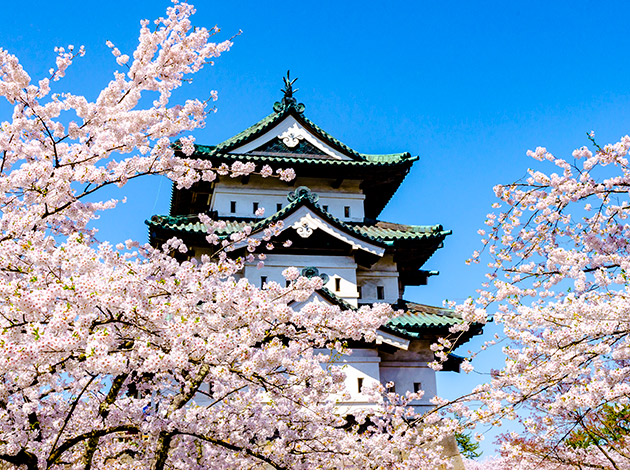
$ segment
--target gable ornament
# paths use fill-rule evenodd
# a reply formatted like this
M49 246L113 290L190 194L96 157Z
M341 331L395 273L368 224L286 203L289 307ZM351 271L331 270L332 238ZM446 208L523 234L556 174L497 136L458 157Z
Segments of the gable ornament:
M289 192L287 198L289 202L293 202L297 200L305 200L309 201L314 204L318 203L319 198L318 193L312 192L310 188L306 186L300 186L293 191Z
M296 147L299 143L299 141L304 139L303 129L296 123L279 135L277 136L287 147L292 148Z
M316 267L310 266L305 268L301 270L301 275L310 279L310 278L315 277L320 277L322 280L325 285L329 280L329 276L325 273L321 273L321 275L319 271Z
M310 237L313 233L313 228L310 226L308 221L298 221L292 226L296 231L299 236L306 239L306 238Z

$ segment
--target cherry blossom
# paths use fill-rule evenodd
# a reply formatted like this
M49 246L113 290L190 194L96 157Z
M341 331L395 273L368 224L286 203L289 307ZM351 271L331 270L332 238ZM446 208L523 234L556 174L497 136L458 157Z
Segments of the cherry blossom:
M192 25L190 4L174 2L162 19L142 21L137 49L127 54L108 42L119 70L94 101L68 92L54 91L83 48L59 48L49 77L34 83L15 56L0 49L0 95L13 105L13 115L0 125L0 376L0 459L14 467L43 468L353 468L428 468L449 465L438 444L458 424L432 411L421 416L408 406L417 394L404 398L376 385L368 394L373 406L351 418L338 408L337 400L346 396L343 370L332 361L331 353L346 353L345 340L374 342L377 330L393 314L388 304L343 311L339 307L308 301L314 290L322 288L322 279L301 277L295 268L287 270L288 287L271 281L261 290L238 276L246 260L265 260L259 249L280 232L279 224L265 229L261 240L251 237L251 227L225 240L216 235L221 223L200 215L215 253L188 260L185 242L174 238L158 248L132 241L114 244L99 241L91 225L100 212L116 207L116 200L99 200L101 189L149 174L164 174L182 188L221 175L239 176L255 173L291 181L296 177L292 169L257 169L250 162L217 167L207 160L191 159L194 140L188 133L204 125L207 111L202 100L190 99L180 106L169 103L175 89L232 46L231 41L211 42L217 30ZM228 257L239 243L251 251L248 257ZM625 345L616 345L615 355L625 357ZM155 98L151 107L141 108L146 96ZM290 307L295 301L304 302L299 312Z
M498 424L505 419L518 420L522 431L504 435L500 440L502 458L486 465L509 468L630 468L629 427L624 423L630 401L630 291L627 278L630 265L630 170L628 166L629 136L624 136L619 142L600 147L590 132L591 149L581 146L567 160L558 158L541 146L527 155L543 162L522 181L494 187L501 212L487 215L487 231L482 231L484 252L474 254L473 262L488 261L487 281L475 300L471 299L455 308L470 322L483 322L490 316L503 327L505 366L494 372L490 382L477 388L466 400L475 403L456 402L452 407L472 427L482 422ZM442 345L436 348L448 352L448 346ZM468 363L465 370L474 368Z

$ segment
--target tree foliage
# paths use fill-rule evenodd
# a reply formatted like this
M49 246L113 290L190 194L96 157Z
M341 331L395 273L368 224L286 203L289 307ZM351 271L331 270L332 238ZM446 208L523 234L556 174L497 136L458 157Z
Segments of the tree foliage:
M478 442L473 439L471 433L455 433L455 437L458 447L460 453L463 457L471 460L478 459L483 453L479 451L480 445Z

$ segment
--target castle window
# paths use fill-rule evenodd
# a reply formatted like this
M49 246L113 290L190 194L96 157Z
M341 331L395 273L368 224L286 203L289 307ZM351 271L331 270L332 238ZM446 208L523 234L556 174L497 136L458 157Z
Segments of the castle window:
M357 380L358 393L361 393L362 387L363 387L364 379L363 377L358 377Z
M328 205L322 205L322 209L327 212L328 212Z
M341 288L341 279L339 277L335 277L335 291L339 292Z
M260 278L261 282L260 286L263 287L263 286L267 281L267 276L261 276Z
M282 205L281 203L277 203L276 207L277 211L280 211L282 209Z
M414 388L414 393L418 393L418 392L422 391L422 383L418 382L414 382L413 384Z
M253 202L253 213L255 214L257 210L258 212L259 206L259 202Z
M344 217L348 218L349 216L350 218L350 207L348 206L344 206Z
M236 201L231 201L230 204L230 212L232 213L236 213Z
M395 383L393 382L388 382L387 391L391 393L395 393L396 392Z
M358 285L357 288L358 298L361 299L362 297L362 286Z
M384 300L385 298L384 287L382 286L377 286L377 299L380 300Z

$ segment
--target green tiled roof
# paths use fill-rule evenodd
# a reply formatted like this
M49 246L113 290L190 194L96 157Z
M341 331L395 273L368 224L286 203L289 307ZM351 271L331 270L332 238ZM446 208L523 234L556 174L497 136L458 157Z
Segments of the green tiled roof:
M278 116L286 116L286 113L280 113L274 112L253 125L234 136L226 140L215 146L212 146L213 152L225 151L235 147L247 141L252 136L256 136L263 133L274 124L278 121Z
M456 314L453 310L406 301L402 301L392 307L395 309L403 310L403 314L396 317L391 320L383 327L384 329L407 338L418 339L426 334L433 333L444 333L445 335L449 333L449 328L463 322L462 318ZM455 336L453 340L452 350L467 342L474 336L483 332L483 324L479 323L473 323L469 329Z
M427 226L403 225L377 221L372 224L344 222L336 218L316 205L312 204L321 213L323 218L362 238L378 243L385 243L398 240L419 240L446 236L451 234L450 230L444 231L441 225ZM196 215L184 215L176 216L156 215L145 222L148 226L179 232L204 234L206 231L205 226L201 223ZM296 200L278 212L265 219L223 220L226 224L225 228L215 231L220 236L225 236L242 230L247 226L252 227L252 233L273 223L280 220L298 206L302 200Z
M417 338L424 330L442 329L446 330L452 326L462 322L461 318L455 314L453 310L404 301L404 314L396 317L387 322L384 327L390 331L405 337ZM326 288L321 288L318 292L345 310L357 310L357 308L351 305L331 291ZM394 308L401 308L394 305Z
M452 326L462 322L461 318L455 314L453 310L410 302L405 301L402 315L396 317L387 322L384 327L396 333L405 337L417 338L424 330L442 329L446 330ZM356 308L349 304L329 290L323 287L320 291L325 293L331 301L335 302L343 309L347 310L349 309L356 310Z
M441 225L429 226L396 225L403 228L392 230L381 226L391 224L379 221L372 225L341 223L353 232L357 232L364 237L381 241L386 241L416 239L421 239L438 236L445 236L452 233L448 231L443 231ZM156 215L146 222L149 225L180 232L193 233L206 233L205 226L198 219L196 215L169 216L163 215ZM273 215L269 219L259 220L243 220L235 221L225 220L226 228L216 231L220 235L228 235L242 230L247 226L252 226L253 231L257 229L280 219Z
M210 157L214 156L226 159L265 162L280 162L314 164L328 164L332 163L343 166L352 165L388 165L406 163L411 163L419 158L411 155L407 152L394 154L364 154L356 151L335 138L303 115L304 106L300 104L288 104L236 135L214 146L195 145L195 154ZM244 153L246 154L234 154L230 151L255 139L263 134L287 117L291 116L329 145L352 158L352 160L346 160L331 158L327 156L315 157L300 156L289 152L285 156Z
M411 334L415 332L419 329L434 328L447 328L451 326L462 322L462 319L452 310L410 302L404 302L403 314L394 318L388 322L386 326L394 330Z
M402 315L395 317L385 324L385 328L389 328L389 330L406 337L417 338L421 331L429 329L447 329L454 325L462 322L462 320L453 310L442 308L411 302L403 301L403 307L394 305L395 310L402 308L404 313ZM335 303L345 310L357 310L357 309L328 289L323 288L318 291L332 302Z
M407 339L418 339L427 334L434 336L438 333L447 334L450 327L462 322L462 320L453 310L410 302L402 301L402 304L394 305L394 309L403 309L404 313L387 322L381 329ZM469 330L460 334L453 339L452 351L468 341L474 336L482 332L483 325L476 323L471 326ZM319 292L341 308L345 310L357 310L357 309L324 287ZM447 360L443 365L444 371L454 371L459 372L459 364L465 359L450 352Z
M372 155L362 154L362 160L345 160L341 159L313 157L292 155L282 156L259 155L253 154L240 154L215 151L215 146L195 145L195 157L201 156L216 157L224 159L258 162L263 163L272 162L296 164L311 164L326 165L331 164L337 166L377 166L398 165L404 163L411 163L418 160L418 156L412 156L408 153L404 153L381 155Z
M379 238L383 240L395 240L422 239L435 236L439 234L445 236L451 234L451 231L444 231L441 225L426 226L412 225L406 225L391 223L381 221L377 221L373 224L367 224L345 223L350 226L355 230L375 238Z

